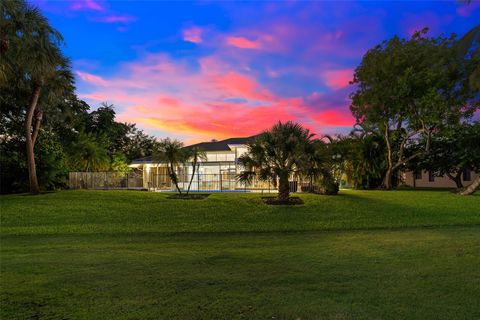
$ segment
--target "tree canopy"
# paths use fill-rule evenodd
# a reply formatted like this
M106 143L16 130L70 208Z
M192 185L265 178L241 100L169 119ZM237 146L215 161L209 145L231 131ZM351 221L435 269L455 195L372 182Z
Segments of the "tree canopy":
M455 36L430 38L426 36L428 29L414 33L411 39L401 39L396 36L368 51L363 58L361 64L355 71L353 82L357 89L351 95L352 103L350 108L358 123L368 130L381 134L385 142L387 167L384 178L384 186L388 189L392 188L391 178L394 172L410 161L429 151L432 136L445 127L457 124L471 117L479 105L478 94L469 87L469 76L478 63L478 57L460 57L455 54ZM424 142L423 148L418 148L416 153L407 155L408 146Z

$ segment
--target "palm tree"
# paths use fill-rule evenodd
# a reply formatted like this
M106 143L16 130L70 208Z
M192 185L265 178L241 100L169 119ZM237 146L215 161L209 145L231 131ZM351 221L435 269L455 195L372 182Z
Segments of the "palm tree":
M357 126L348 136L337 136L331 143L336 151L337 157L337 161L341 171L345 174L349 183L355 188L365 188L367 189L380 186L386 169L386 163L384 155L385 147L382 137Z
M71 148L70 161L72 165L82 171L92 172L93 171L104 171L109 169L110 165L110 159L107 153L106 148L97 143L97 139L95 135L82 133L79 136L77 141L73 144Z
M254 177L258 177L261 181L276 181L278 178L278 200L281 202L288 202L290 193L289 178L291 175L301 170L301 166L306 162L307 152L311 144L311 140L313 136L308 129L303 128L300 124L289 121L284 123L280 122L276 124L269 130L264 132L247 144L248 152L240 157L239 161L245 169L237 177L238 180L245 183L251 183Z
M325 139L329 141L328 143L320 139L313 140L306 151L306 156L300 168L300 173L309 179L309 183L311 187L316 186L316 190L311 190L323 194L337 194L338 192L341 173L339 177L338 170L339 172L338 163L341 157L337 153L337 147L333 138L329 136L324 136Z
M192 182L199 165L199 160L204 161L206 161L207 157L206 152L201 149L202 148L196 147L192 147L184 150L187 154L187 158L191 159L192 167L192 172L188 187L186 194L188 196L191 186Z
M47 19L42 15L38 8L31 6L24 0L14 0L10 1L2 1L0 8L1 17L0 30L0 53L1 57L0 74L0 86L17 86L28 92L29 98L24 125L25 129L27 157L29 176L30 192L36 194L40 192L37 178L34 151L35 142L39 133L43 116L43 110L36 110L38 104L46 106L54 100L59 98L64 89L71 89L73 85L73 77L70 71L69 61L61 53L60 46L63 40L59 32L50 26ZM43 93L42 89L50 88Z
M188 154L185 150L182 142L168 138L161 140L160 143L159 152L155 156L156 160L160 163L168 163L167 167L169 176L172 182L174 183L179 194L182 195L182 192L178 184L178 179L177 174L175 170L179 165L184 165L188 158Z

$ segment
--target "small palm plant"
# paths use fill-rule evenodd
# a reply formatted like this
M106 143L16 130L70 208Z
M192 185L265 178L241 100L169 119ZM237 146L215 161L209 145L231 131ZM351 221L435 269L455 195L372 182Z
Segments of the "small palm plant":
M160 142L159 152L155 156L156 160L160 163L167 163L167 167L169 176L171 180L174 184L179 194L182 195L182 192L178 184L178 177L175 168L183 164L187 161L188 157L188 153L185 151L183 143L177 140L173 140L169 138L162 139Z
M199 161L205 161L207 160L207 156L205 151L198 147L192 147L188 149L186 149L187 157L191 162L192 168L192 172L186 194L188 197L188 195L190 191L192 182L194 178L195 174L198 169L199 165Z
M238 158L240 163L244 168L244 171L237 175L237 180L246 183L251 183L255 177L263 181L270 181L275 183L278 178L278 202L288 202L290 194L289 177L293 174L301 171L302 166L306 163L308 151L311 147L313 134L307 129L296 123L289 121L284 123L280 122L276 124L269 130L264 132L247 144L248 152Z

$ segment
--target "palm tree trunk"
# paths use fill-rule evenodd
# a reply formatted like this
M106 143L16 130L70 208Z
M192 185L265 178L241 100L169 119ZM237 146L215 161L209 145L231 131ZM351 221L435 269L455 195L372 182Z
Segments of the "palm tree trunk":
M194 176L195 176L197 163L196 158L193 163L193 169L191 177L189 183L188 188L186 194L188 196Z
M464 189L457 194L461 195L472 195L480 186L480 175L476 177L476 178L473 182Z
M170 164L170 175L171 179L174 183L179 194L182 195L182 193L178 185L178 179L174 170L174 168L173 164Z
M31 101L28 107L25 122L26 145L27 161L28 165L29 179L30 193L34 194L38 194L40 191L36 172L36 168L34 150L34 146L35 142L40 126L41 117L38 118L34 129L32 133L32 125L33 117L35 110L40 94L41 88L41 84L34 85L35 86Z
M288 178L288 176L283 175L279 175L279 189L278 200L283 202L284 200L285 202L289 200L290 188Z

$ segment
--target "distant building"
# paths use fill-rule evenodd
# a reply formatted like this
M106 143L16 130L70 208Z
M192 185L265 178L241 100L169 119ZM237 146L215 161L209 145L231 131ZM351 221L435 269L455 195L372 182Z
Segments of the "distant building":
M449 177L445 176L438 177L434 176L433 172L422 170L424 171L408 171L401 173L401 184L406 185L413 187L422 187L445 188L456 188L456 184ZM461 180L462 180L464 186L469 184L476 178L478 174L472 170L466 169L462 174Z

